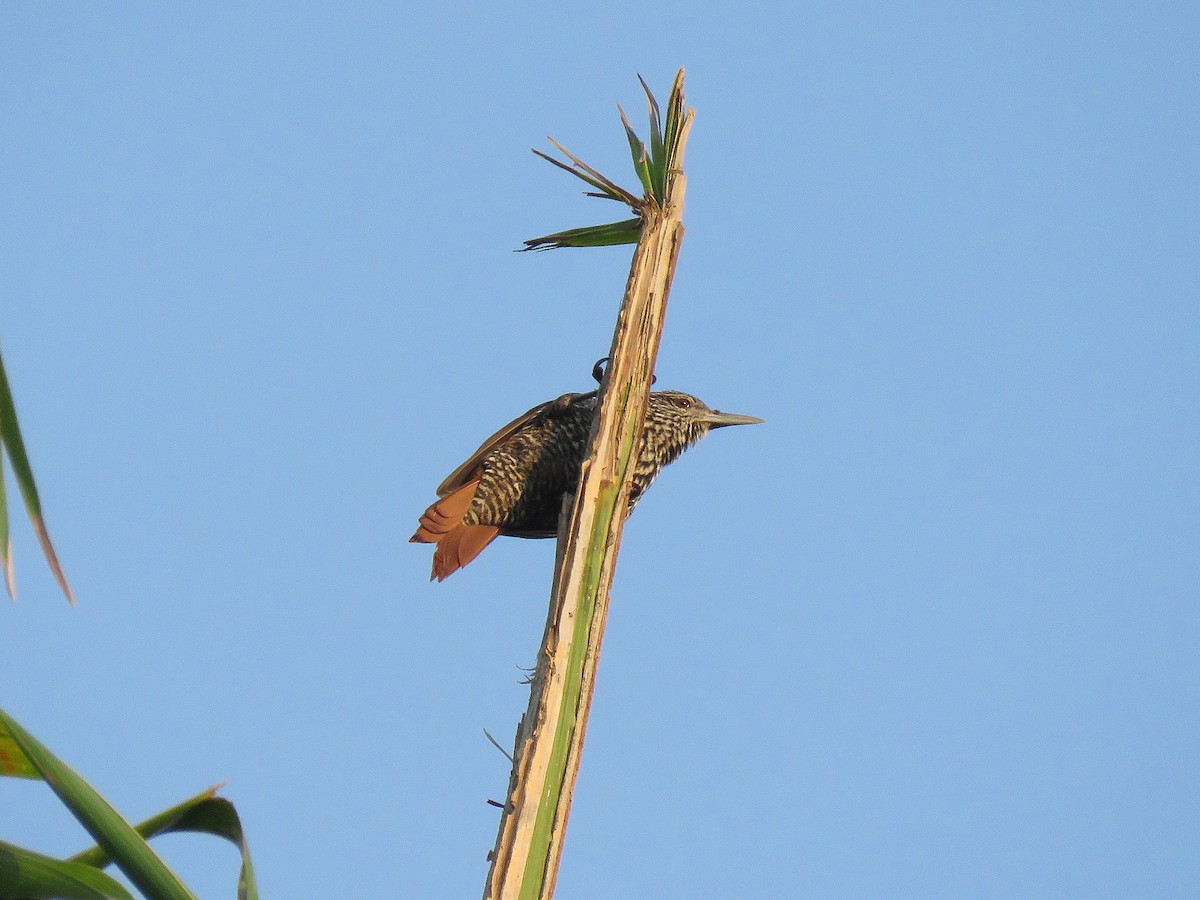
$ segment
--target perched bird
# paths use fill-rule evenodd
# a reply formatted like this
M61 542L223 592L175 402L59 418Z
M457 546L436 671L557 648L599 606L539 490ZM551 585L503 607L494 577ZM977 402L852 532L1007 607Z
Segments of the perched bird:
M575 493L595 411L597 392L567 394L533 408L494 434L465 462L451 473L436 490L439 498L420 518L420 525L410 542L436 543L431 579L441 581L473 560L498 535L547 539L557 535L563 495ZM650 392L644 430L637 452L629 504L630 510L661 470L714 428L763 422L758 418L712 410L694 396L674 391Z

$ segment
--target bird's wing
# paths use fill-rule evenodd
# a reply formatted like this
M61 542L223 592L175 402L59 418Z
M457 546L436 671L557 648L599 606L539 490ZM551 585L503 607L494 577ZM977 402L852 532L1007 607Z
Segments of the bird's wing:
M476 450L474 454L458 467L438 486L436 492L439 497L443 497L463 486L473 478L484 457L504 441L520 429L544 416L562 412L579 399L594 395L595 391L585 394L569 393L536 406L503 427L490 437Z

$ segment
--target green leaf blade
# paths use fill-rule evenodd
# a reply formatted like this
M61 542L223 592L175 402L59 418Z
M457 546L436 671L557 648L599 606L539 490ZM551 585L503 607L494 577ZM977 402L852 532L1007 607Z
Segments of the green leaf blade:
M218 787L212 787L134 826L137 833L147 840L163 834L185 832L204 833L225 839L234 844L241 853L242 865L239 875L239 900L256 900L258 893L251 857L239 817L233 804L224 798L214 796ZM72 862L82 863L99 868L108 865L113 859L101 846L96 846L68 858Z
M601 196L625 202L625 198L618 192L614 191L605 181L595 178L576 168L569 166L549 155L532 147L531 151L540 157L567 172L579 178L597 189Z
M0 437L0 566L3 570L5 586L10 598L16 600L16 593L14 566L9 528L6 488L5 481L3 442ZM0 760L0 773L2 773L2 760Z
M149 845L92 786L0 709L0 723L47 783L77 819L137 887L144 893L158 900L197 900L193 895Z
M571 229L524 241L523 251L581 247L613 246L627 244L636 244L641 232L642 221L639 217L612 223Z
M638 137L620 104L617 105L630 148L635 171L642 185L645 196L659 199L655 192L646 145Z
M638 79L647 97L650 134L650 166L655 198L661 203L665 192L667 165L667 157L664 142L660 109L654 96L644 79L639 74Z
M6 452L31 522L50 568L69 602L74 605L74 596L59 562L46 528L35 481L25 448L17 418L15 405L3 361L0 355L0 446ZM11 579L11 552L4 552L4 562L10 595L15 593Z
M59 860L0 841L0 897L28 900L133 900L132 895L117 881L95 868L78 863Z

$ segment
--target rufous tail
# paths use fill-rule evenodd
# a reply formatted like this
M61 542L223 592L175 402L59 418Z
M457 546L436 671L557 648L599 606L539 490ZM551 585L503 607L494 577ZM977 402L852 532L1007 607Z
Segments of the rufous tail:
M409 542L436 543L431 579L441 581L476 558L499 533L499 527L484 525L467 525L462 522L473 501L479 482L476 478L432 504L419 519L419 526Z

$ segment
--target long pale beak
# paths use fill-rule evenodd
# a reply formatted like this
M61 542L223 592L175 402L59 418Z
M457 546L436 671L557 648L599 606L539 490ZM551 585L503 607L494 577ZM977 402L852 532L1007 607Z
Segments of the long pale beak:
M708 423L711 428L718 428L727 426L757 424L764 423L763 419L751 416L713 410L703 416L702 421Z

